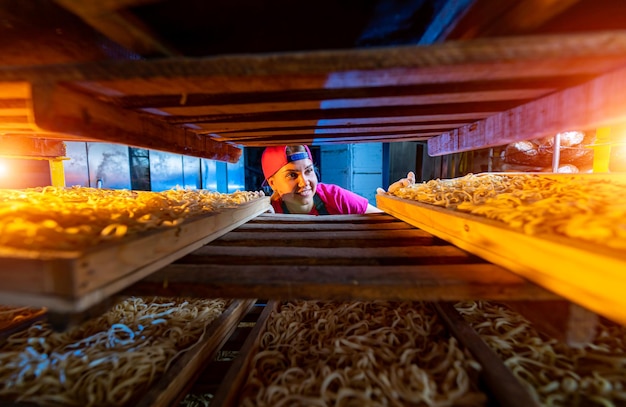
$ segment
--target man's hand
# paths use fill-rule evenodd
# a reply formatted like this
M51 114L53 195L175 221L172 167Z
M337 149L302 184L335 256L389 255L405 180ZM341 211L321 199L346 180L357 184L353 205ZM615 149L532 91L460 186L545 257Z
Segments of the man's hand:
M399 180L390 185L388 189L388 193L392 193L399 189L415 184L415 174L412 172L408 172L407 177ZM382 188L377 188L377 194L386 194L387 192Z

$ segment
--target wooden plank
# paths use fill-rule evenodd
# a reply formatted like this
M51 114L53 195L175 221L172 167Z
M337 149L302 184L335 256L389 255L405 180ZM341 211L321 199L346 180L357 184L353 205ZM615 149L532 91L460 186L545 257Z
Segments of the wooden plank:
M404 96L368 97L334 100L330 99L322 101L324 110L344 108L362 108L388 106L394 106L398 108L409 106L435 104L468 103L468 102L481 103L496 101L526 101L539 98L555 91L555 87L545 88L480 90L473 92L459 92L424 94L417 94ZM320 107L320 101L296 101L262 103L258 101L253 103L233 105L201 106L188 106L179 104L174 107L161 108L170 116L193 116L223 114L227 115L236 114L249 114L263 112L274 112L317 109Z
M339 266L300 264L251 263L246 265L226 264L171 264L123 291L127 295L186 295L204 297L221 296L228 298L317 299L393 300L443 300L450 301L484 299L498 300L559 299L556 295L496 265L485 263L457 265L451 264L373 266L348 264Z
M228 105L241 109L247 106L281 106L285 104L299 107L301 102L326 102L334 100L349 101L375 100L384 101L421 95L432 97L439 95L474 95L478 92L515 92L527 90L538 90L548 92L582 83L593 78L589 75L562 75L557 76L510 79L505 79L408 84L400 86L355 87L275 90L271 91L211 93L215 89L207 88L200 92L188 93L183 100L175 89L167 88L162 89L160 94L143 95L139 94L110 96L100 99L124 108L137 109L149 107L154 108L208 107L213 106L222 109Z
M301 230L250 231L252 232L234 231L227 234L212 242L212 246L265 246L334 248L343 247L374 247L432 245L442 241L427 232L416 229L411 230L365 230L343 231L310 231L305 233Z
M596 336L599 319L598 315L576 304L566 301L555 301L521 301L503 302L513 310L519 313L529 320L537 330L570 346L575 347L580 347L591 343Z
M486 384L489 391L500 406L521 407L540 406L505 365L499 357L464 320L452 305L444 302L434 304L439 315L456 338L462 344L470 351L483 368L480 375Z
M138 19L128 19L125 14L117 12L116 7L131 6L151 3L155 0L147 0L119 1L114 6L110 1L102 2L86 2L79 0L54 0L60 5L80 17L88 24L104 35L127 49L131 50L142 56L170 56L178 54L152 34Z
M357 265L444 264L454 263L459 264L466 264L479 262L478 258L454 246L416 246L384 247L334 247L328 248L306 247L264 246L244 247L218 246L206 245L176 261L180 264L217 264L232 265L265 264L334 265Z
M3 344L6 339L13 334L27 328L36 322L44 320L47 316L47 311L45 308L35 309L28 308L24 315L21 316L10 321L0 320L0 345ZM3 310L3 314L9 311Z
M446 0L445 2L438 12L432 19L426 27L418 43L421 44L429 44L445 40L446 36L450 30L454 28L457 24L469 10L473 8L477 0Z
M228 134L236 132L253 131L261 130L266 131L273 129L280 131L292 129L295 130L302 129L312 129L345 128L353 126L358 129L361 126L375 126L392 125L395 123L407 123L410 125L421 125L422 123L445 126L450 125L461 125L469 121L473 122L499 112L500 110L490 112L478 113L435 114L431 115L408 116L388 117L362 117L346 119L335 119L327 120L321 123L313 122L309 120L296 120L288 122L274 121L235 123L198 123L199 132L216 132Z
M290 224L294 223L298 224L311 223L315 224L324 223L362 223L367 224L371 223L392 222L397 221L397 218L384 213L377 213L357 215L358 214L342 215L333 215L319 216L311 215L289 214L263 213L251 221L254 223L275 223L279 222L283 224Z
M44 131L58 133L64 133L98 139L105 141L158 150L163 150L175 153L234 163L238 161L242 151L237 147L216 141L208 137L196 134L184 127L170 126L164 123L141 115L133 111L120 109L100 102L95 99L60 86L42 85L34 85L32 90L34 118L36 125Z
M359 71L363 78L391 69L396 70L396 80L402 80L402 68L431 68L432 74L448 66L462 67L458 72L465 70L473 64L484 64L485 69L491 68L491 76L485 71L479 78L503 78L492 73L506 66L508 77L529 77L528 72L519 71L511 72L511 63L524 61L529 69L534 65L541 70L534 73L544 77L550 73L558 75L559 70L569 75L575 72L600 73L609 67L603 63L609 61L611 65L623 61L626 44L626 34L622 31L608 31L559 35L543 35L520 37L485 38L468 41L452 41L430 46L406 46L273 54L231 55L207 58L167 58L151 60L127 60L72 64L53 67L30 66L17 69L7 68L0 70L0 81L72 81L77 82L98 81L105 85L107 80L159 78L167 85L172 78L213 77L213 81L218 82L228 77L246 78L264 76L273 76L276 84L289 75L325 75L317 77L330 87L350 83L354 86L368 82L359 80ZM583 71L566 63L568 58L589 62ZM328 73L333 73L332 83L328 83ZM476 72L467 72L476 80ZM410 78L405 77L403 82L394 84L407 83ZM315 88L319 88L320 82L316 81ZM285 89L284 83L277 89ZM163 89L168 86L161 86L154 89ZM378 86L372 83L368 86Z
M239 321L254 305L255 300L239 300L232 303L217 319L212 322L199 342L189 351L185 353L170 366L167 372L155 383L151 387L147 394L135 405L139 407L167 407L179 404L185 394L185 390L188 390L200 374L202 369L213 359L221 347L236 328Z
M253 220L240 226L236 229L229 233L229 236L240 232L261 231L273 232L276 231L305 231L309 232L320 231L329 231L333 230L340 231L371 231L394 230L420 230L411 225L393 218L388 223L339 223L335 222L325 223L302 223L261 223ZM422 231L421 233L427 234Z
M573 239L541 237L526 235L503 224L488 219L448 210L438 207L388 196L377 195L377 206L386 212L435 235L485 259L508 269L571 301L621 324L626 324L626 297L623 296L622 287L626 286L626 277L622 272L626 267L626 259L621 252L578 242Z
M276 309L277 303L274 301L269 301L265 307L251 333L242 347L241 352L242 357L238 357L233 363L231 367L228 371L223 381L211 402L211 405L219 407L236 406L238 393L234 390L242 387L247 377L249 370L248 368L255 354L253 350L257 348L262 332L264 332L267 320L271 314Z
M0 143L1 147L0 152L0 156L9 156L32 157L42 158L46 157L53 158L66 156L66 146L62 141L56 140L50 140L42 138L34 138L0 135Z
M255 129L249 129L241 131L224 132L220 134L222 139L230 141L255 139L258 141L264 139L271 139L271 136L284 137L300 135L316 137L323 136L329 138L352 137L356 138L388 135L390 136L399 135L418 134L418 135L434 133L439 134L444 131L469 123L466 121L456 121L452 123L430 124L423 125L419 124L399 125L387 124L383 123L366 127L356 127L352 128L343 126L335 127L326 126L315 129L309 126L297 127L291 127L291 130L278 128L267 128L263 130Z
M220 212L188 221L174 228L155 230L124 240L118 244L114 243L98 246L87 252L71 252L66 254L66 258L44 258L40 252L34 253L35 258L24 257L3 259L0 275L4 283L0 291L0 303L48 307L51 311L62 312L79 312L87 310L126 287L177 259L193 251L262 213L267 210L269 199L267 197L229 209L224 209ZM27 269L26 273L15 273L16 269ZM59 256L63 253L52 253Z
M489 117L483 120L433 138L428 140L428 155L435 156L473 150L477 148L493 147L519 141L555 135L560 132L575 130L584 130L619 124L626 121L626 67L593 79L587 83L567 89L526 104Z
M513 33L525 34L547 23L553 18L563 13L567 10L582 0L563 0L556 2L541 0L527 0L523 2L519 2L503 17L497 19L487 26L481 35L490 36L496 36L505 33L509 35Z
M276 121L286 122L308 120L312 121L346 119L361 117L399 117L424 115L468 113L483 114L487 112L502 111L524 103L524 101L516 100L497 100L499 101L475 102L465 102L438 104L431 103L407 106L386 106L350 108L289 110L270 112L265 111L252 113L216 114L192 115L162 116L163 120L170 124L220 123L227 122L244 122L251 121L255 122Z

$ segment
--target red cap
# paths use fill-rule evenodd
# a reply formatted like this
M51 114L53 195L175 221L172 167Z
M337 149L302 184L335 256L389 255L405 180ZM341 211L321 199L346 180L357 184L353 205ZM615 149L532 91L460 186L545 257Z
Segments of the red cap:
M306 152L297 152L288 156L286 150L287 146L277 146L267 147L262 154L262 168L266 180L277 172L283 166L290 162L308 158L313 161L311 153L308 146L304 145Z

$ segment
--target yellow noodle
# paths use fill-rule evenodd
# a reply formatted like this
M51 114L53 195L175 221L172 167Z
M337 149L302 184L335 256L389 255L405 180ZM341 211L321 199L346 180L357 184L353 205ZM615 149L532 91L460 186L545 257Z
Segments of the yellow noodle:
M188 218L217 211L222 208L233 207L263 196L263 192L237 192L226 194L202 190L186 190L180 189L158 192L119 190L111 190L77 187L68 188L46 187L20 190L0 190L0 247L35 250L80 250L105 240L118 239L152 228L177 226Z
M626 204L621 197L626 195L626 184L618 180L564 175L552 178L535 174L517 174L513 175L499 174L469 174L460 178L441 180L434 180L401 188L392 193L398 197L418 201L493 219L507 224L528 234L546 234L559 235L594 243L618 249L626 249Z

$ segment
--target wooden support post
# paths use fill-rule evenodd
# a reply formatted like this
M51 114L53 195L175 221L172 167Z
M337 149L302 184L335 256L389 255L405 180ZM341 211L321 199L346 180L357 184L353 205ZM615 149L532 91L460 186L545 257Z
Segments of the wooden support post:
M50 169L51 178L51 182L52 186L59 187L65 187L65 179L63 161L65 159L58 157L60 158L55 158L48 160Z

